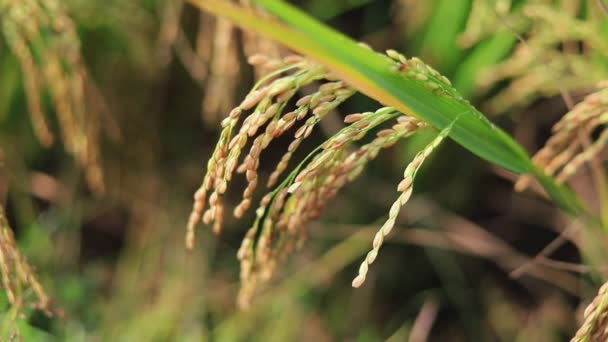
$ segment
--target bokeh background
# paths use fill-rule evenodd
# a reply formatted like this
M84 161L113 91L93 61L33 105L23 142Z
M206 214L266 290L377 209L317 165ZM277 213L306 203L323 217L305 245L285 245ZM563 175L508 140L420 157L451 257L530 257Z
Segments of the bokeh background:
M28 103L27 74L45 74L43 53L37 70L25 70L8 23L23 25L8 9L23 6L37 6L38 1L1 0L3 34L0 44L0 195L19 247L31 264L58 311L51 317L25 304L16 312L0 294L0 339L34 341L425 341L566 341L576 332L584 308L601 283L605 249L584 258L579 251L593 249L594 239L585 238L586 228L566 218L550 203L532 192L515 193L512 175L487 164L452 142L445 143L418 175L415 192L361 290L349 285L396 196L395 188L408 161L434 136L421 134L382 153L358 179L329 204L323 217L310 225L310 236L303 249L292 256L246 312L237 310L235 303L239 285L236 252L253 216L250 212L243 220L229 219L221 237L214 236L208 227L200 227L196 250L186 252L183 241L193 193L200 183L219 131L219 122L246 93L260 73L246 64L246 55L257 52L276 56L287 52L272 43L242 32L178 0L93 1L61 0L61 11L73 21L85 74L87 110L81 120L95 127L96 139L87 140L99 151L98 163L103 171L104 188L91 181L90 168L65 148L60 135L52 146L44 147L35 136ZM608 75L608 16L595 0L301 0L294 3L312 16L379 51L391 48L420 58L450 78L459 91L533 153L549 138L551 126ZM327 118L307 143L309 150L340 128L343 115L378 108L374 101L359 95L349 100L334 116ZM592 209L602 206L590 171L584 168L570 182ZM62 129L51 85L39 87L42 106L52 131ZM283 153L280 145L263 156L260 172L267 176ZM52 50L53 33L43 32L40 45ZM228 204L237 204L242 180L228 195Z

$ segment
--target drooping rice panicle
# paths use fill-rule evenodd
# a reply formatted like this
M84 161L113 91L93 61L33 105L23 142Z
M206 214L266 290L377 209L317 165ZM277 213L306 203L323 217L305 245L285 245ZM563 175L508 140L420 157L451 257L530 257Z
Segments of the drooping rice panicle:
M275 186L282 174L286 169L293 155L304 139L310 136L316 124L322 120L324 116L337 107L354 94L354 90L350 89L342 81L337 81L324 84L320 87L318 92L304 97L299 100L297 104L297 109L293 112L293 116L289 122L286 121L284 125L279 126L278 135L282 135L285 131L291 127L296 120L302 120L307 114L312 113L312 116L307 119L304 125L297 130L295 134L295 139L290 144L287 152L281 159L270 176L267 185L269 187Z
M224 208L222 198L239 164L241 170L247 175L248 185L244 192L243 202L234 212L240 216L249 205L250 199L257 184L257 169L264 139L268 141L274 137L274 128L269 129L273 134L269 134L257 141L252 147L249 154L240 162L241 153L250 138L254 137L262 127L270 121L276 122L273 126L280 125L283 107L301 87L325 77L327 73L323 67L299 58L284 58L284 66L260 80L239 106L232 110L229 116L221 122L223 129L214 152L208 163L207 172L199 189L195 195L195 201L188 225L187 245L192 247L194 240L194 228L202 220L207 224L214 222L214 230L217 234L221 231ZM242 112L254 108L253 112L243 120L241 127L236 131L237 126ZM210 207L205 208L208 202Z
M386 236L391 232L395 224L402 206L406 204L410 197L413 191L413 186L416 174L424 162L428 157L447 136L451 127L447 127L438 136L421 151L417 154L404 171L404 177L396 189L401 193L397 199L392 205L389 212L389 216L387 220L375 235L373 241L373 248L366 256L359 268L358 275L352 280L352 286L358 288L364 283L370 266L375 260Z
M4 209L0 205L0 271L2 278L2 284L10 304L14 306L21 307L32 299L27 297L28 289L33 292L35 299L34 307L44 312L49 315L52 315L53 311L50 298L46 293L28 262L18 248L16 244L12 230L5 215Z
M2 3L2 30L8 46L18 59L24 76L28 105L35 133L43 145L50 145L54 138L46 121L41 93L44 88L48 89L60 127L63 143L66 149L84 169L87 182L92 190L99 193L105 191L100 161L99 142L100 118L87 102L86 89L88 78L85 66L80 51L80 43L74 23L66 13L62 3L56 0L28 0L20 1L10 0Z
M373 112L350 114L344 120L347 126L329 138L312 152L285 177L281 178L296 150L325 116L354 94L354 90L319 65L299 56L289 56L282 59L274 59L261 55L251 55L248 61L254 65L265 65L272 71L258 82L239 106L232 110L222 124L223 129L213 155L208 161L207 170L200 188L196 191L187 229L186 244L189 249L194 245L196 225L202 220L205 224L213 224L213 230L217 233L221 230L224 210L223 197L235 174L244 173L247 183L241 201L234 209L233 214L239 219L252 205L253 195L260 181L258 171L262 152L278 137L283 135L299 122L304 122L296 130L285 154L269 177L268 186L279 185L263 197L257 209L255 222L247 231L237 254L241 264L241 290L238 297L239 307L247 308L259 285L270 279L281 261L302 245L307 236L306 224L319 217L340 189L355 179L362 171L367 163L375 158L381 150L427 126L423 121L405 115L390 107L385 107ZM415 57L409 59L393 50L388 50L387 57L393 64L392 70L421 82L437 95L464 101L452 88L449 80ZM422 162L448 133L442 132L436 140L418 155L406 171L405 179L399 187L403 194L399 202L404 204L411 194L411 182ZM301 87L321 81L319 89L295 101L295 109L286 110ZM392 126L376 131L372 141L358 148L352 148L356 142L392 120ZM399 208L395 204L390 212L393 223ZM377 237L372 254L376 254L380 246ZM248 151L243 153L245 146L250 143ZM370 256L365 262L373 262Z
M585 162L588 162L594 158L598 154L602 151L608 142L608 129L604 129L599 136L590 146L585 149L580 153L570 160L564 167L556 177L556 181L561 184L574 175Z
M545 144L533 157L533 161L548 175L555 176L558 183L563 183L575 174L585 162L592 160L595 156L603 150L608 141L608 131L604 127L597 137L593 137L594 131L608 123L608 84L604 82L599 84L600 90L589 95L558 121L552 128L552 135ZM521 176L515 186L518 191L524 190L531 182L530 176ZM594 142L587 145L582 143L581 139L586 139Z
M7 20L4 24L4 32L11 47L21 64L25 86L29 110L34 131L41 144L48 147L53 143L54 138L44 113L41 101L41 93L42 81L38 74L34 60L25 40L17 30L16 25Z
M412 134L425 125L416 119L404 116L390 108L383 108L373 113L354 114L347 116L345 121L350 125L326 141L320 148L319 152L313 155L309 163L300 165L279 188L265 197L257 211L258 218L255 225L249 230L238 254L241 264L241 275L242 289L239 295L239 305L245 308L249 305L251 298L260 282L267 281L273 274L277 264L295 249L301 246L307 235L306 225L321 214L323 210L342 187L356 178L367 162L375 158L380 150L392 146L395 142ZM399 120L389 129L380 130L374 140L355 151L349 152L350 146L365 135L369 131L395 117ZM251 240L253 236L258 236L257 240Z

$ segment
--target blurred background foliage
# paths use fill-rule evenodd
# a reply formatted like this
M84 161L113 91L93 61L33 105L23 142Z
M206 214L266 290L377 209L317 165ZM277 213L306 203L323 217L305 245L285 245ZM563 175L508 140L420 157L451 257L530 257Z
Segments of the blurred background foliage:
M199 184L218 132L219 121L245 94L262 71L246 65L246 55L256 52L277 56L285 51L266 40L240 32L178 0L84 1L0 0L2 35L0 47L0 195L17 242L53 302L51 317L29 305L35 293L25 287L20 305L10 305L4 293L0 294L0 339L30 341L245 341L422 340L453 341L562 341L574 335L584 308L606 275L606 237L562 216L551 204L529 193L514 193L511 175L493 168L453 143L444 145L419 176L416 191L363 288L354 291L349 285L394 197L394 189L406 164L433 135L420 135L381 154L354 185L348 187L313 226L305 247L293 256L248 312L237 311L238 265L235 254L252 215L241 221L229 220L221 238L202 228L196 250L187 253L183 247L184 229L191 206L191 195ZM450 78L462 93L533 152L548 138L550 126L608 76L608 17L595 0L299 0L296 4L318 19L380 51L391 48L419 57ZM593 209L601 205L589 170L581 170L570 183ZM340 117L326 119L309 143L313 147L341 126ZM348 101L342 115L374 108L376 103L360 95ZM271 150L265 158L277 162L281 152ZM19 37L30 52L29 67ZM44 124L55 142L44 138ZM40 97L39 114L31 97ZM79 97L64 89L82 89ZM260 172L270 174L272 162ZM590 251L582 261L579 250ZM30 83L37 75L37 91ZM238 193L228 195L235 204Z

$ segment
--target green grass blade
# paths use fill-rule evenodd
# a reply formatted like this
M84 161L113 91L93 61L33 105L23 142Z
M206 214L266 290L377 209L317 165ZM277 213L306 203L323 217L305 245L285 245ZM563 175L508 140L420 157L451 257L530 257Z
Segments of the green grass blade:
M408 77L393 69L393 63L386 58L360 45L351 39L322 24L285 2L274 0L257 0L257 4L278 19L261 17L256 13L221 0L190 0L195 6L232 21L243 28L271 38L300 53L309 57L326 66L357 90L387 106L393 107L404 113L417 117L428 122L440 130L446 128L456 117L460 116L450 132L450 138L481 158L517 173L531 173L538 177L538 172L524 149L502 130L495 126L466 100L453 96L440 95L429 88L427 82ZM573 194L566 189L554 183L549 177L540 181L551 196L563 209L572 214L578 214L581 207Z
M417 53L421 58L430 63L436 68L444 73L452 75L455 68L464 56L465 52L457 43L458 37L463 30L468 16L470 12L471 4L471 0L440 0L435 5L432 16L430 16L428 26L422 36L424 37L417 43Z
M506 58L517 42L517 38L510 32L499 32L491 38L482 41L475 46L472 51L461 63L454 74L453 81L454 86L463 96L468 97L475 95L475 91L477 80L481 72L486 68L495 65Z

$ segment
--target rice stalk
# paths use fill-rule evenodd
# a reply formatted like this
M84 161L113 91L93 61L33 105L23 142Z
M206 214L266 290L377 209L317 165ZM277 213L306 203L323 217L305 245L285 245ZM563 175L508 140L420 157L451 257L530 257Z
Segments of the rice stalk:
M235 210L235 214L239 217L249 208L251 197L258 184L257 170L261 153L273 139L281 135L291 127L297 119L302 119L313 111L313 118L317 118L322 114L319 110L315 116L314 111L318 108L331 107L333 102L341 101L344 95L329 102L315 103L314 107L309 103L289 113L282 115L285 105L301 87L328 76L328 72L322 67L301 58L288 57L278 61L281 68L260 81L237 107L231 111L229 116L222 121L222 130L219 141L211 158L208 163L207 172L199 189L195 195L195 201L188 225L187 246L193 246L194 227L202 220L207 224L214 222L214 232L219 233L222 227L224 208L222 197L237 168L246 175L248 185L243 194L243 200ZM257 134L261 127L268 124L263 134L256 138L245 158L239 161L243 150L249 139ZM236 128L242 113L255 107L253 111L243 122L237 133ZM308 136L312 130L312 126L308 125L307 129L296 131L296 139ZM206 196L210 207L205 210ZM259 58L252 58L252 62L260 62ZM281 75L284 71L289 73Z
M278 264L295 250L301 247L307 236L306 226L312 220L317 219L342 187L356 179L367 163L375 158L382 149L389 147L401 139L409 136L425 125L416 119L404 116L389 106L374 112L355 114L356 121L348 115L346 122L351 124L329 139L314 153L301 163L279 187L264 197L256 211L256 220L247 233L237 255L241 262L241 281L242 285L238 301L240 308L247 308L260 282L268 281L274 273ZM371 142L353 151L349 148L358 140L365 136L369 131L394 119L398 119L391 128L382 129L376 133L376 138Z

